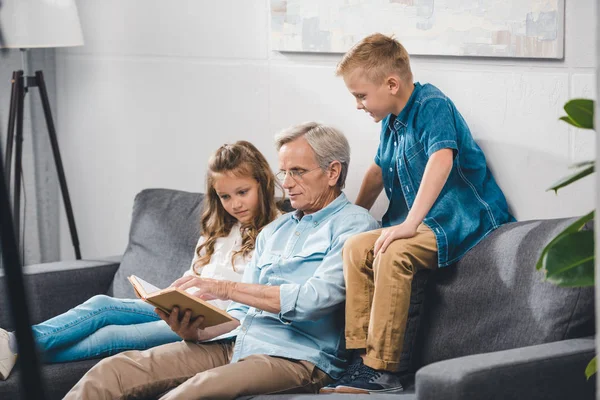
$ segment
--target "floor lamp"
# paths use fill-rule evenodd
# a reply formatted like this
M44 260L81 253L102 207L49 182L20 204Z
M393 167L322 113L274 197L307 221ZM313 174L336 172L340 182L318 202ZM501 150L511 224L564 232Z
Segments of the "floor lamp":
M32 48L51 48L83 45L83 39L76 6L74 0L51 1L47 0L6 0L1 2L0 17L0 26L2 30L2 42L0 48L16 48L21 49L23 70L13 71L8 124L5 164L5 173L7 189L10 194L11 187L11 172L13 179L12 193L13 197L12 209L17 243L21 232L20 221L21 201L22 155L24 107L25 96L31 88L38 87L52 150L76 259L81 259L80 247L71 203L46 87L43 72L37 70L33 76L28 76L26 72L25 51ZM13 146L14 148L14 171L12 170L13 162Z
M0 145L0 257L6 280L6 290L15 327L19 352L19 360L21 372L21 398L29 400L45 400L44 384L39 367L39 361L32 334L30 317L17 240L18 229L13 226L13 214L20 220L18 200L11 216L8 184L10 180L10 173L5 173L3 159ZM75 3L70 0L53 1L41 0L4 0L0 5L0 48L56 47L57 44L66 45L82 44L82 37ZM17 147L22 139L24 94L29 84L35 82L42 92L43 102L48 102L42 73L36 73L35 81L29 83L29 78L20 71L16 71L13 76L9 122L9 128L17 121ZM52 145L58 150L55 133L48 103L43 105L50 134L54 141ZM60 166L59 174L65 175L60 160L55 151L54 156ZM20 153L15 156L20 169ZM14 129L9 129L9 135L14 138ZM15 184L15 190L20 184L19 180ZM7 146L7 155L13 155L8 150ZM68 31L77 31L74 35ZM77 36L74 41L68 39ZM7 167L11 165L7 159ZM64 184L66 190L66 180ZM78 243L76 247L78 253Z

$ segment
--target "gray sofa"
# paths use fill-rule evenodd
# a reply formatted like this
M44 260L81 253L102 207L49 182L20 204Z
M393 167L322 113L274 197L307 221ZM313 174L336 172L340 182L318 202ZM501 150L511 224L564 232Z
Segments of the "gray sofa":
M595 378L586 381L583 370L594 355L594 301L592 288L560 288L542 281L542 275L533 268L543 245L572 220L552 220L519 222L501 227L468 253L457 265L439 270L432 275L419 273L414 283L405 349L413 348L414 352L405 351L407 366L416 372L415 384L407 393L398 395L327 395L332 399L342 398L455 399L594 399ZM69 309L98 293L130 298L135 296L125 277L134 273L159 285L168 285L188 268L199 232L198 225L202 195L165 189L149 189L141 192L135 199L128 247L123 257L78 261L68 261L24 267L26 283L30 296L33 322L39 322ZM64 364L44 365L43 370L50 400L61 398L98 359ZM20 372L17 368L8 380L0 383L0 399L18 398ZM0 327L11 328L6 298L0 293ZM309 399L312 395L273 395L254 397L258 399ZM0 271L0 288L4 283L4 275Z

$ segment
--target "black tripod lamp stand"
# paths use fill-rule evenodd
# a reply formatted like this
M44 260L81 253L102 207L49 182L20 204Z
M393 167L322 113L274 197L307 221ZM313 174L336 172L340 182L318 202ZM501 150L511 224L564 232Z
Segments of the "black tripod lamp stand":
M5 160L5 176L8 192L12 191L12 210L17 242L22 228L20 224L21 206L21 189L23 146L23 129L25 98L32 88L38 87L56 169L76 259L81 259L81 254L74 216L54 123L51 112L43 71L36 71L32 77L26 74L26 49L35 48L49 48L84 45L76 6L74 0L57 2L37 0L0 0L0 26L2 30L2 42L0 48L17 48L21 49L23 69L13 72L12 79Z
M59 183L63 199L72 241L77 259L81 259L81 255L78 237L64 169L60 152L43 73L42 71L36 71L34 76L25 76L23 70L13 71L12 80L12 86L7 138L5 176L9 193L11 188L10 182L12 166L13 147L14 145L14 171L12 175L14 180L13 191L13 218L15 230L17 237L17 246L20 229L21 191L23 140L24 98L29 89L35 87L39 88L45 119L47 125L50 142L57 171Z
M45 400L45 387L39 367L39 361L34 342L29 315L29 310L17 241L19 230L13 226L13 214L15 222L19 220L20 198L20 180L15 179L15 191L13 212L11 216L8 186L11 174L5 171L0 142L0 263L5 275L6 286L0 290L6 290L16 331L21 373L21 388L20 397L27 400ZM7 56L6 48L54 47L69 45L82 45L83 41L76 6L74 0L49 1L41 0L0 0L0 59ZM10 152L7 145L7 168L11 167L12 146L15 142L15 176L20 177L24 107L24 98L28 87L39 86L45 116L65 202L68 206L69 223L76 250L77 258L80 258L76 232L62 165L43 75L40 70L34 77L29 77L21 71L17 71L13 74L9 120ZM14 131L15 122L17 129L16 137Z

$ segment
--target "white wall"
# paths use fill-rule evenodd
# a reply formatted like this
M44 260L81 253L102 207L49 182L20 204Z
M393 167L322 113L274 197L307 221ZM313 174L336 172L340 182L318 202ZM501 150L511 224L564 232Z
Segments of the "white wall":
M86 43L85 47L60 50L57 56L58 117L59 135L85 258L122 253L126 245L133 196L144 187L165 187L193 191L203 191L205 166L209 154L222 143L243 139L254 141L276 168L272 137L279 129L308 120L318 120L341 128L349 138L353 151L347 194L354 200L365 168L371 161L378 143L379 129L364 113L354 110L354 103L340 79L334 76L334 68L341 55L285 54L270 52L268 0L173 0L168 2L155 0L80 1L78 5ZM595 2L591 0L566 1L565 61L430 57L412 57L415 80L434 83L453 99L489 158L489 162L518 219L570 216L586 212L595 205L591 179L561 191L558 197L544 190L565 173L570 162L595 157L593 132L575 132L558 120L567 99L580 96L595 97ZM67 225L63 222L61 233L62 257L73 257ZM379 217L385 208L386 201L380 198L373 212Z

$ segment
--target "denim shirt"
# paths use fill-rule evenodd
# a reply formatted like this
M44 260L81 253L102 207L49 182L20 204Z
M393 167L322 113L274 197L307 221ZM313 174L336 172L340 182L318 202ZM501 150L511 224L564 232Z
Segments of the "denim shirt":
M415 83L414 90L406 105L397 117L391 114L382 121L380 144L374 162L381 167L386 194L391 202L382 220L383 226L397 225L403 222L412 206L421 183L427 163L432 154L439 150L448 148L454 150L453 166L445 185L423 222L432 230L436 237L438 252L438 265L442 267L455 263L470 249L496 228L505 223L514 221L508 210L506 199L487 166L484 154L473 138L465 121L451 100L433 85Z
M257 238L254 256L246 268L241 282L280 286L280 313L276 314L234 302L227 311L241 322L235 345L232 363L254 354L262 354L299 360L309 361L334 378L338 377L346 366L346 357L344 335L344 311L345 289L342 259L342 249L345 241L353 235L378 228L378 224L366 210L350 203L343 193L331 203L317 212L299 218L299 214L291 213L282 216L264 228Z

